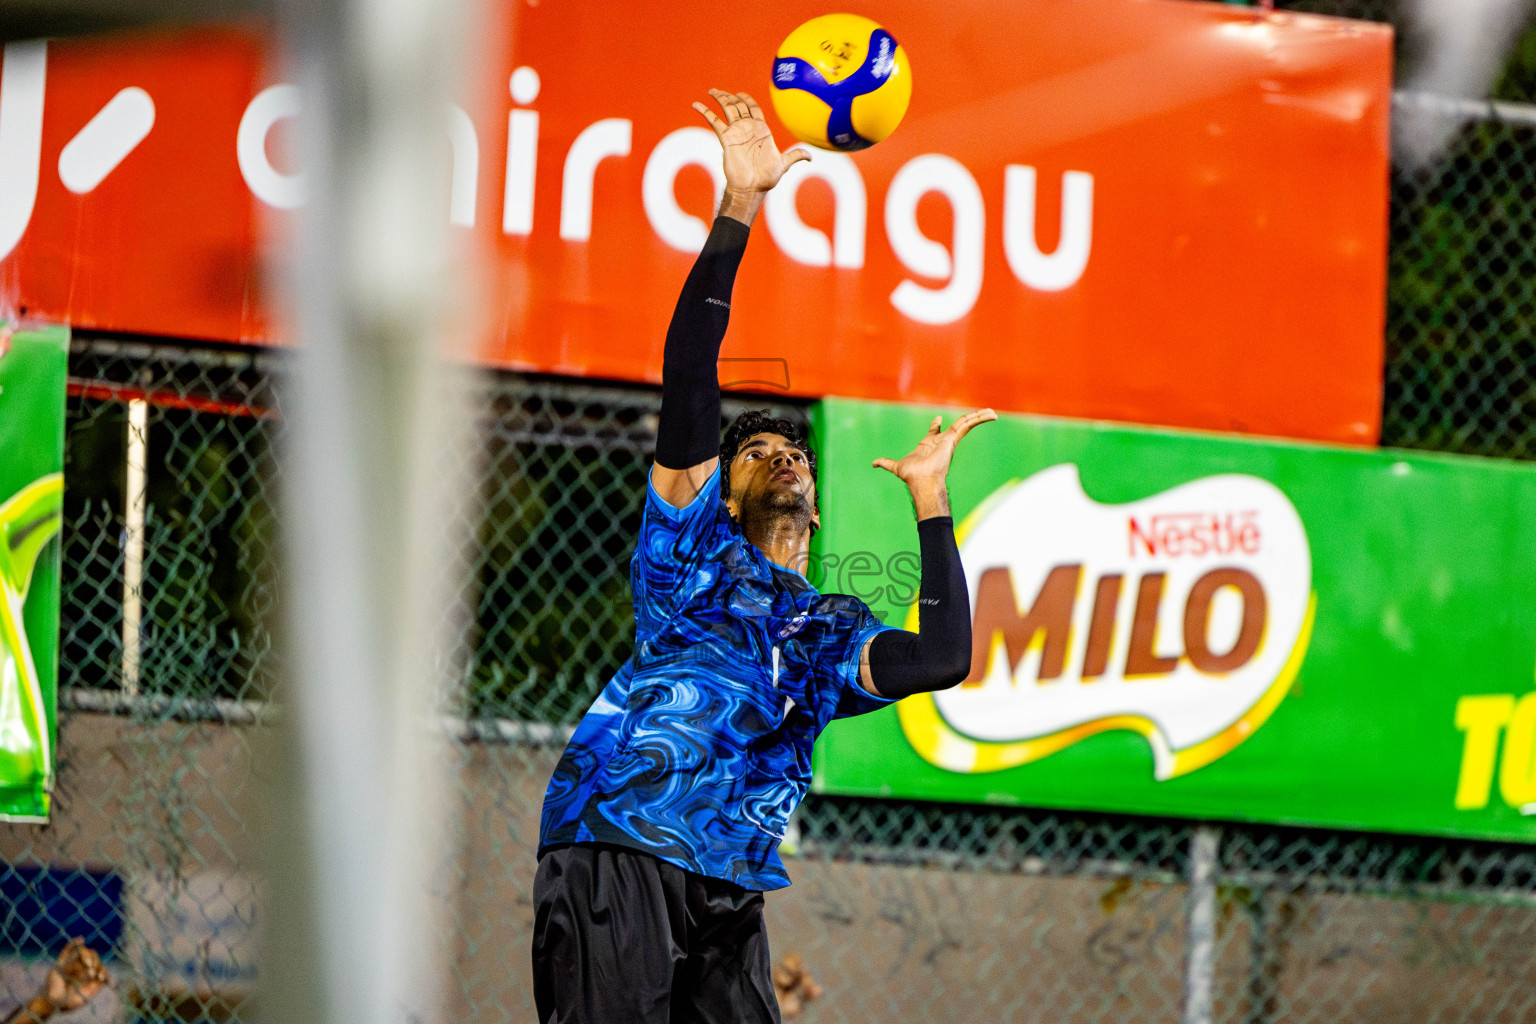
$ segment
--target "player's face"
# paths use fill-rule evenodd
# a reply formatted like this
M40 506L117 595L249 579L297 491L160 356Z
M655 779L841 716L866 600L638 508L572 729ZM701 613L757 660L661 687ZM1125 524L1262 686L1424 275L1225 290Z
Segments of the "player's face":
M753 436L743 443L731 464L731 494L727 502L738 510L745 508L780 514L810 509L814 521L816 500L815 485L805 453L780 434L762 433Z

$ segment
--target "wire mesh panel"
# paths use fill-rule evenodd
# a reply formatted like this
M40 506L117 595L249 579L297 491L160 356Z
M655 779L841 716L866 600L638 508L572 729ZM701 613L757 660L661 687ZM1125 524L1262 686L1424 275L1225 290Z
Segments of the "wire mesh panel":
M1536 1020L1536 962L1529 954L1536 936L1536 853L1528 849L1490 844L1286 830L1228 829L1222 849L1223 954L1218 993L1219 1019L1243 1022L1369 1020L1413 1022L1514 1022Z
M1536 108L1521 122L1469 117L1468 106L1406 97L1396 105L1414 116L1449 122L1450 149L1422 166L1396 168L1393 174L1383 439L1384 444L1527 459L1536 455L1536 247Z
M803 1009L808 1019L856 1020L883 1013L899 1020L964 1021L1179 1021L1186 938L1189 827L1176 823L811 797L798 813L798 858L790 864L795 887L770 902L771 935L779 951L799 955L826 991Z
M67 418L64 563L67 569L62 616L61 686L93 690L117 688L123 675L124 547L129 541L125 506L129 404L139 400L147 405L145 513L141 628L138 633L140 672L147 692L170 700L259 699L269 692L275 669L269 628L276 595L277 558L272 437L278 414L269 358L247 352L194 351L96 339L72 350Z

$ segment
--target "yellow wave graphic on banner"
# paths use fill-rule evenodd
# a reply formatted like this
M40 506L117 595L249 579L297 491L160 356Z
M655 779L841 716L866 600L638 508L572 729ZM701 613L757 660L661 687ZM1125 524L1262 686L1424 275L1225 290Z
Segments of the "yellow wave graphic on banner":
M37 557L45 545L60 530L63 490L63 474L55 473L39 478L0 505L0 723L0 761L25 775L41 766L45 788L52 787L52 760L45 705L40 682L23 621L23 611Z

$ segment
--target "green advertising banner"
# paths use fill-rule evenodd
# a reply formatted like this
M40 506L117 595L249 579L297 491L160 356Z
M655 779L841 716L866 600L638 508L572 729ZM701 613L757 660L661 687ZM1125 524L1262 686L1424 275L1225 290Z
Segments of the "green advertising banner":
M62 327L17 331L0 324L0 821L46 821L53 779L60 601L60 548L56 540L61 524L68 331Z
M818 744L813 787L823 793L1053 807L1536 841L1536 465L1394 451L1371 451L1007 415L974 431L960 446L948 482L973 609L972 675L958 687L833 725ZM915 629L916 534L904 487L870 460L904 455L923 434L935 410L832 398L816 408L822 522L810 577L821 589L859 595L887 622Z

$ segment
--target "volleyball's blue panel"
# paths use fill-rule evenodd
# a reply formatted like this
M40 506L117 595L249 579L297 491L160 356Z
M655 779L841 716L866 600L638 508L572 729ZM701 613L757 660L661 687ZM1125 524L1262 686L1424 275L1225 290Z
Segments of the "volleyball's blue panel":
M580 840L611 843L647 852L691 871L762 891L790 884L777 851L788 817L809 786L812 748L816 736L833 719L875 710L891 702L869 695L859 684L859 656L866 642L885 628L863 602L849 596L821 594L797 573L777 567L743 537L721 502L719 468L687 508L673 509L650 488L631 572L636 619L636 650L583 717L552 776L543 808L539 849Z
M853 127L851 116L853 99L874 91L886 83L895 68L896 41L885 30L877 28L872 32L865 61L852 75L838 83L829 83L813 65L796 57L776 57L772 74L774 85L780 89L798 89L809 92L831 107L826 137L838 150L855 151L867 148L874 143L858 135Z

